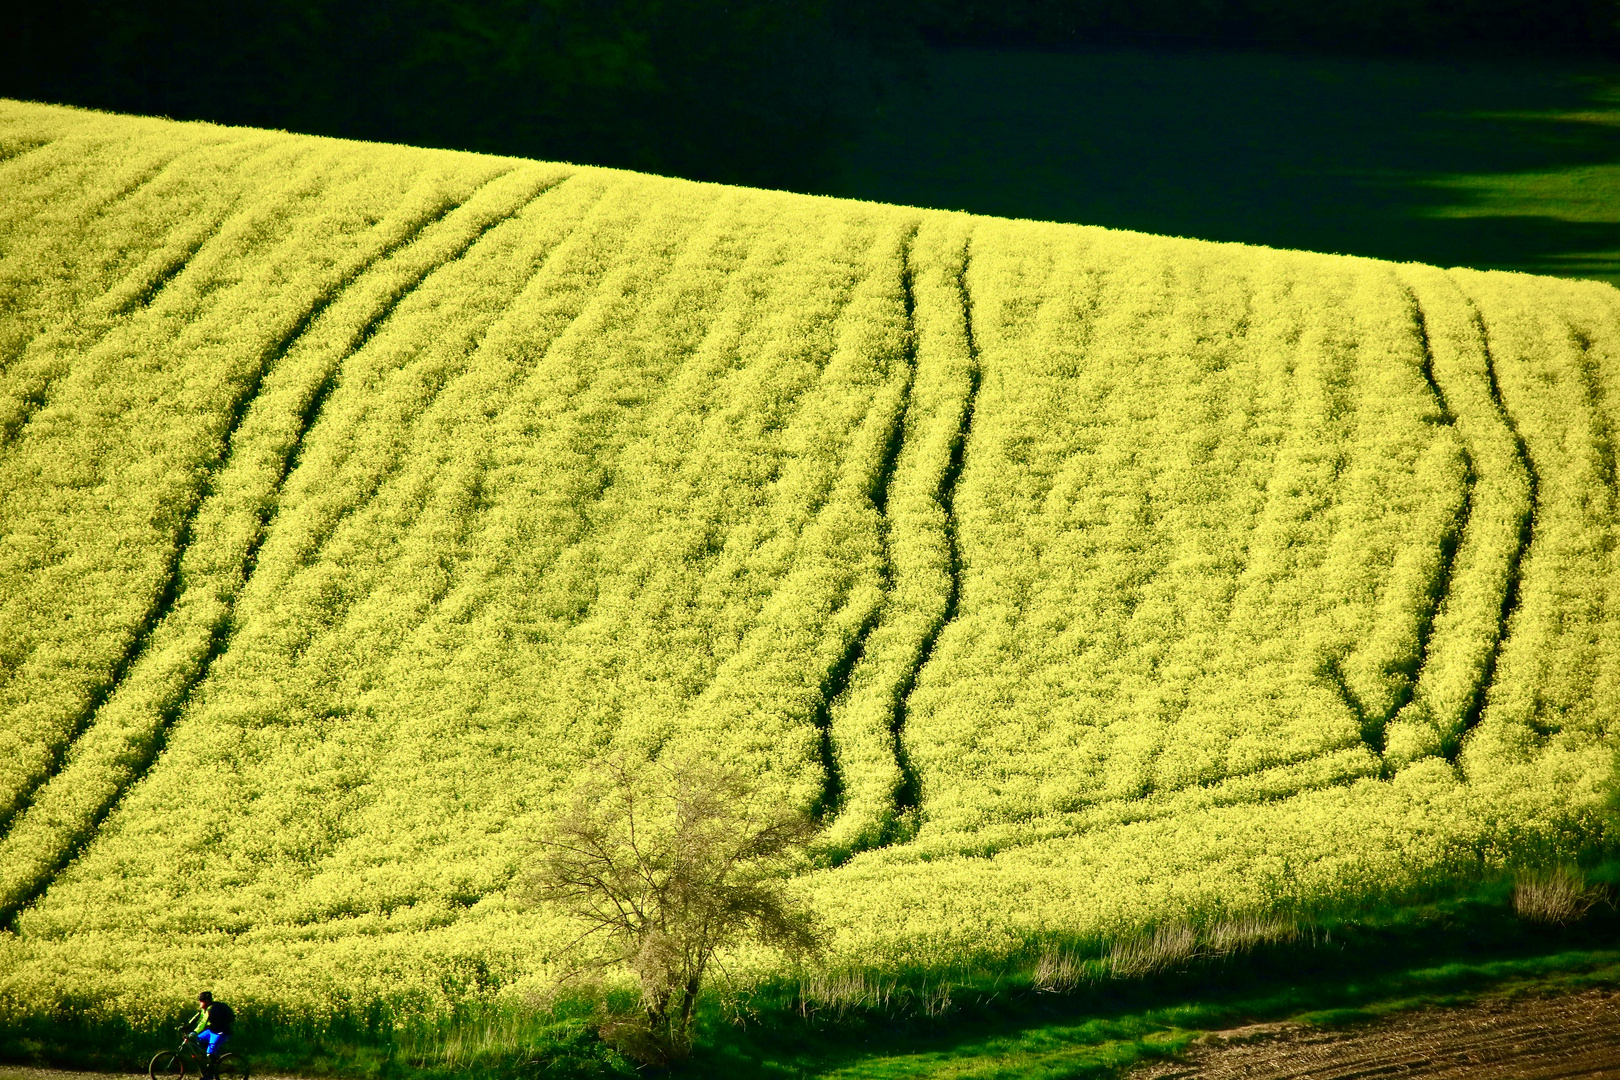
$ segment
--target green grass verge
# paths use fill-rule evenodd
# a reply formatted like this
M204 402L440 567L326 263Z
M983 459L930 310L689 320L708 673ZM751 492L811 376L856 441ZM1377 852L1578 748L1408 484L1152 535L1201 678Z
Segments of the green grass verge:
M1494 881L1453 899L1378 912L1355 920L1320 920L1296 941L1264 946L1244 954L1198 960L1148 978L1087 981L1062 994L1038 990L1026 973L987 970L915 973L898 979L881 1007L808 1010L794 985L783 983L707 1003L693 1060L678 1075L792 1080L1113 1076L1135 1063L1176 1053L1202 1032L1283 1019L1336 1025L1421 1006L1458 1004L1493 996L1571 991L1595 985L1620 985L1620 911L1603 903L1570 927L1530 924L1512 914L1510 884ZM546 1015L494 1006L430 1024L402 1025L382 1010L335 1017L320 1026L263 1015L249 1018L234 1048L250 1058L256 1072L403 1080L492 1079L544 1076L593 1077L644 1075L594 1035L587 1005L575 1002ZM169 1041L164 1032L85 1017L68 1001L55 1013L0 1029L0 1061L45 1066L138 1072ZM1614 888L1620 868L1610 863L1587 875Z
M1024 982L961 979L954 989L955 1008L941 1017L839 1016L789 1026L777 1018L725 1034L713 1027L694 1063L700 1075L853 1078L1107 1077L1150 1058L1174 1054L1203 1032L1284 1019L1331 1025L1370 1019L1390 1012L1528 992L1569 992L1596 985L1620 985L1620 917L1612 907L1599 907L1578 923L1564 928L1528 924L1511 913L1510 885L1495 882L1457 899L1381 912L1357 921L1323 921L1301 941L1195 964L1146 979L1098 982L1065 994L1041 993Z

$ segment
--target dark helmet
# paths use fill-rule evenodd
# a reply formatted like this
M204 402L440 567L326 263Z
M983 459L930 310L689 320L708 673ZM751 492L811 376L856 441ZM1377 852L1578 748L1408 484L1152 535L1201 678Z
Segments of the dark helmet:
M211 1004L213 999L210 991L203 991L198 995L197 999L200 1003Z

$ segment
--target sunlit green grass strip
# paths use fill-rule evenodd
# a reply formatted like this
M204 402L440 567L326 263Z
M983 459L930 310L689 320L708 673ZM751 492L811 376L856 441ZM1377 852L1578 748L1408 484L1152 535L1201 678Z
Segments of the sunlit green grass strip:
M1461 1004L1522 993L1555 993L1620 984L1620 952L1613 947L1614 915L1602 906L1583 922L1560 928L1521 922L1508 912L1508 882L1498 880L1430 905L1365 913L1359 921L1323 923L1288 945L1244 955L1198 959L1151 978L1107 979L1060 992L1038 990L1027 971L919 970L882 979L882 994L853 1009L807 999L781 980L711 996L705 1002L697 1055L685 1074L719 1078L777 1078L1004 1075L996 1070L1071 1068L1077 1076L1113 1076L1119 1066L1162 1056L1199 1033L1276 1020L1329 1025L1369 1019L1404 1009ZM587 1005L566 999L554 1013L510 1003L468 1003L454 1015L403 1020L386 1010L356 1007L319 1018L267 1008L240 1031L239 1047L263 1074L395 1077L500 1076L539 1065L569 1076L632 1076L637 1070L590 1034ZM45 1012L10 1012L0 1027L0 1055L8 1060L132 1070L167 1036L158 1017L139 1023L77 1005ZM1593 875L1613 883L1612 866Z
M830 1080L1031 1080L1072 1080L1083 1077L1111 1077L1140 1062L1170 1056L1188 1044L1197 1033L1178 1027L1179 1015L1148 1015L1121 1021L1090 1021L1074 1025L1056 1025L1015 1035L995 1036L945 1050L875 1057L815 1075Z

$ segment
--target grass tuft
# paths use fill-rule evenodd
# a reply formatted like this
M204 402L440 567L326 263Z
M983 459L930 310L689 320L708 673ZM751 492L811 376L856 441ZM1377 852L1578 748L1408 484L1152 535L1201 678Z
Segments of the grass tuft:
M1606 890L1600 885L1588 885L1580 869L1561 866L1549 871L1530 872L1519 875L1515 881L1512 896L1513 911L1520 917L1529 921L1560 925L1572 923L1585 916L1596 903L1606 898Z

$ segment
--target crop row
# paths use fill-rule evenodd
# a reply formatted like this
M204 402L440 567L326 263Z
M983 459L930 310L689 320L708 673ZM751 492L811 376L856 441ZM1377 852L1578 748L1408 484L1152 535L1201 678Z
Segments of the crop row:
M931 829L963 830L1201 785L1359 747L1376 773L1384 724L1411 692L1445 537L1455 529L1467 486L1462 449L1421 373L1422 356L1400 287L1377 267L1274 255L1263 259L1218 248L1143 244L1137 237L1083 238L981 225L971 274L985 374L957 502L964 542L962 606L919 681L904 733Z
M126 234L151 233L127 249L152 252L127 270L102 273L112 285L82 306L85 316L34 337L6 369L9 437L0 464L0 485L5 492L4 549L0 553L7 679L0 700L9 744L0 770L0 818L9 819L62 758L66 746L124 672L167 601L187 523L207 473L222 456L236 405L249 397L283 327L274 322L282 310L320 292L365 242L374 215L421 213L401 186L350 169L306 143L255 139L222 140L216 135L167 163L149 163L147 177L121 178L118 198L95 192L79 207L50 208L25 229L12 229L7 243L50 263L58 212L105 220L82 228L112 233L121 248ZM15 169L49 169L55 157L91 156L97 148L69 139L12 163ZM52 289L30 289L41 319L49 321ZM240 190L252 185L258 194L252 205L232 207ZM122 144L100 147L105 159L122 160ZM87 255L85 274L93 278L106 267ZM189 200L182 192L195 184L207 196ZM20 277L27 278L27 257L16 260Z
M197 929L307 923L455 897L468 904L505 883L514 828L584 757L616 746L638 752L689 740L779 773L801 801L823 786L813 717L826 673L873 617L881 596L875 485L909 382L901 269L908 233L895 215L829 220L825 213L775 216L753 198L702 188L679 200L646 198L647 180L574 178L410 291L360 348L342 357L315 420L300 442L247 579L232 598L202 591L192 640L203 644L210 618L229 612L229 641L186 706L160 759L79 862L20 923L25 933L52 936L55 902L107 915L109 927ZM200 519L252 506L266 486L249 447L285 447L276 419L298 415L320 379L316 345L288 352L286 371L305 370L297 394L269 379L244 424ZM157 872L141 874L142 899L127 898L131 852ZM199 799L214 809L195 829L171 827ZM132 678L123 685L149 716L161 700ZM226 904L191 905L222 879L231 882ZM215 576L226 582L245 545L235 538ZM105 708L80 746L119 717ZM85 790L81 775L62 773L67 792ZM305 337L337 338L319 319Z
M7 310L4 364L0 378L0 626L0 822L8 821L66 743L79 719L105 686L150 606L170 544L136 531L163 510L152 496L104 478L144 467L139 450L105 426L107 381L119 392L156 393L151 381L108 365L98 372L87 362L92 354L107 357L119 344L98 342L148 315L140 301L157 270L184 249L197 222L217 218L226 199L212 184L187 185L191 167L220 166L217 135L188 157L183 141L132 152L117 139L71 139L10 164L10 172L29 170L38 180L18 183L20 198L5 201L3 276ZM77 531L56 527L77 516Z
M1405 519L1428 528L1410 541L1418 571L1401 583L1402 553L1394 544L1362 564L1385 583L1356 590L1355 564L1311 552L1297 516L1286 543L1263 543L1260 527L1242 547L1243 574L1282 551L1296 568L1328 570L1314 585L1335 626L1354 621L1346 600L1379 604L1358 647L1383 649L1383 663L1360 668L1386 681L1383 760L1348 734L1299 763L1206 772L1193 784L1156 783L1114 799L1104 780L1138 760L1109 750L1084 760L1072 748L1092 734L1074 688L1107 667L1045 659L1064 628L1030 623L1109 587L1108 567L1139 567L1157 518L1143 509L1121 545L1131 557L1084 562L1110 535L1102 515L1040 535L1035 528L1098 488L1121 487L1188 403L1151 375L1177 357L1197 357L1198 338L1153 351L1170 334L1150 334L1126 354L1154 356L1150 370L1114 383L1146 403L1107 469L1060 487L1084 447L1041 476L1041 443L1088 414L1076 383L1107 377L1099 344L1127 337L1118 329L1085 342L1085 358L1051 389L1018 388L1044 410L1022 428L1043 438L995 442L1008 394L999 334L1040 327L1041 306L1029 303L978 312L986 369L960 500L964 536L1020 542L1021 552L967 550L963 613L945 632L940 655L983 665L952 680L943 664L924 669L906 733L921 775L925 825L914 842L860 855L838 871L808 878L806 892L825 908L860 896L862 919L840 926L842 955L917 965L933 955L1026 956L1035 941L1125 938L1149 927L1356 908L1442 889L1493 870L1573 857L1589 845L1612 844L1617 647L1611 619L1617 525L1612 435L1620 305L1608 286L1409 266L1394 268L1270 254L1272 267L1295 260L1289 292L1320 282L1325 291L1299 308L1300 323L1334 314L1333 298L1359 293L1321 270L1364 269L1360 378L1384 360L1391 374L1362 405L1386 426L1406 402L1411 445L1445 446L1465 467ZM1228 754L1309 683L1340 682L1346 712L1378 699L1378 678L1357 680L1353 654L1249 701L1214 754ZM1255 359L1254 328L1269 325L1300 347L1285 370L1309 392L1313 333L1295 331L1258 303L1231 319L1252 337L1246 349L1207 366L1224 375ZM1132 603L1119 630L1097 633L1117 608L1086 602L1081 631L1115 649L1151 647L1148 595ZM1097 270L1090 289L1045 287L1069 306L1050 326L1080 337L1086 311L1124 316ZM1195 580L1175 583L1187 606L1154 621L1177 631L1199 630L1200 609L1244 592L1199 596L1213 571L1206 555ZM1357 546L1378 544L1368 501L1350 503L1353 456L1313 520L1348 504ZM1029 484L1029 501L996 532L973 523L975 486L1007 485L979 504L987 515L1013 502L1013 479ZM1334 429L1280 373L1264 380L1303 422L1300 442ZM1293 604L1266 636L1296 657L1311 645L1309 611ZM1091 544L1052 562L1086 567L1041 596L1041 555L1062 541ZM1222 251L1200 246L1155 269L1163 279L1218 260ZM1056 333L1015 353L1055 367L1066 362ZM1152 761L1213 726L1209 723L1161 733ZM1114 238L1092 234L1073 260L1096 268ZM1052 264L1031 258L1014 264L1017 297L1028 297L1028 279ZM1263 692L1265 667L1239 654L1226 662ZM1150 691L1172 685L1177 671L1149 652ZM1272 490L1297 498L1309 488L1300 473L1272 475ZM1111 690L1112 725L1147 724L1123 711L1134 699ZM1287 576L1266 575L1264 597L1289 599ZM1392 500L1422 474L1413 469L1380 491ZM1166 517L1197 507L1187 494L1166 502ZM988 269L986 230L979 229L975 269ZM1158 244L1137 239L1131 261L1139 267ZM1047 740L1039 754L1019 754L1018 738ZM1219 629L1233 631L1237 605L1220 610ZM1173 470L1182 483L1198 476L1193 462ZM1334 703L1317 689L1325 730ZM974 295L995 297L995 283L981 280ZM1325 744L1296 729L1292 745ZM1277 422L1276 444L1288 446L1288 425ZM1021 728L1007 721L1032 700ZM1211 678L1193 700L1210 702ZM1283 717L1311 717L1298 703ZM1198 312L1223 310L1205 297Z
M1607 288L750 192L616 172L1 105L0 224L7 317L0 341L0 749L0 1007L29 1011L93 984L98 1008L148 1020L165 1008L163 987L205 979L253 1007L309 1016L384 1002L434 1009L542 988L570 926L507 897L534 821L590 759L699 752L741 765L825 823L814 866L796 882L834 930L833 962L942 963L1132 934L1150 926L1355 905L1600 841L1620 648L1613 630L1617 302ZM734 971L769 971L772 958L743 955Z
M1599 284L1457 272L1460 285L1477 306L1496 385L1533 484L1534 505L1527 546L1506 605L1507 631L1478 726L1463 746L1462 761L1470 777L1483 779L1532 762L1591 752L1613 732L1620 680L1620 643L1611 621L1620 601L1620 567L1613 556L1620 539L1614 432L1620 421L1620 316L1612 289Z
M248 376L254 383L225 414L234 418L200 492L188 493L190 508L175 537L161 537L175 547L160 600L116 670L117 689L89 709L83 730L49 781L29 792L29 806L0 843L0 911L9 916L42 888L64 859L88 839L113 803L152 760L167 726L225 641L235 597L243 584L312 399L339 359L396 298L399 287L434 266L458 245L458 236L503 219L538 187L553 181L544 171L526 170L487 186L468 202L464 193L451 193L465 207L425 233L422 225L443 215L445 192L429 191L356 251L335 250L344 276L314 296L292 326L242 327L248 336L220 344L221 351L257 355L264 367ZM47 530L80 525L73 518L60 516L42 522ZM402 246L414 238L409 248L380 263L378 253ZM175 285L177 292L198 287L193 275ZM129 407L150 412L150 403L137 398Z

